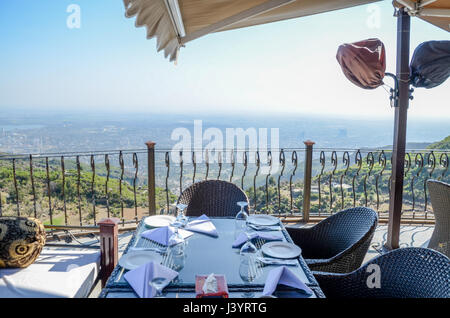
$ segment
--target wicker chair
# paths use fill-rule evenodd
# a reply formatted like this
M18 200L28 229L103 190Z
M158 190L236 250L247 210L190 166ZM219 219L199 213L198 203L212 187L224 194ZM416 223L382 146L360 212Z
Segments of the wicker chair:
M363 207L357 207L343 210L329 217L310 228L287 228L288 231L295 244L302 248L302 254L311 270L338 273L348 273L360 267L367 252L375 231L378 219L375 211L369 208Z
M240 207L236 203L240 201L249 201L244 191L232 183L219 180L208 180L195 183L183 191L177 202L179 203L183 203L188 205L185 211L187 216L199 216L203 214L210 216L235 216L240 211ZM246 211L248 212L248 207L246 207Z
M411 247L394 250L371 260L362 267L350 273L344 274L313 272L326 297L331 298L450 298L450 259L444 255L431 249ZM379 272L378 286L376 276Z
M429 190L430 198L435 218L435 227L431 238L428 247L438 251L444 254L448 257L450 257L450 184L434 180L428 180L427 185Z

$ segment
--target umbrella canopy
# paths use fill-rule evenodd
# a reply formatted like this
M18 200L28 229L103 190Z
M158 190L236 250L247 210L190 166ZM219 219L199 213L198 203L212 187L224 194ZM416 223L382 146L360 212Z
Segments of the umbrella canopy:
M126 8L126 17L136 17L136 26L146 26L148 39L157 37L157 51L164 50L165 55L172 61L176 60L180 47L190 41L210 33L262 24L320 13L376 2L381 0L254 0L130 0L123 0Z
M394 5L399 8L404 7L407 13L412 16L416 16L430 23L447 31L450 31L450 0L395 0Z

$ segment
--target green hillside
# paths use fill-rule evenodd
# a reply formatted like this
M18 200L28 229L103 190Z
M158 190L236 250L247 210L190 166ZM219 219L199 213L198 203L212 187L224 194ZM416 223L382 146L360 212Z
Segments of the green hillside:
M66 165L64 185L63 184L60 163L55 160L49 160L49 175L50 195L53 220L60 224L64 218L63 212L65 202L69 220L78 222L78 207L81 206L83 219L88 222L93 218L93 203L95 199L97 213L101 216L105 216L108 207L112 215L119 217L124 209L127 215L134 215L135 200L141 212L148 210L147 186L140 180L136 180L136 199L133 190L133 178L129 175L125 175L120 187L120 174L117 167L111 167L111 172L108 183L104 169L98 169L94 177L87 165L81 164L79 187L78 186L78 174L75 162L67 160ZM16 160L15 166L17 191L15 185L11 160L0 160L0 210L2 215L15 215L17 211L17 201L22 215L34 216L35 207L33 202L36 197L36 204L37 216L45 220L49 219L49 205L47 176L45 166L40 162L34 162L33 167L33 174L34 192L29 170L29 162L25 160ZM156 188L156 206L158 210L166 206L166 192L161 188ZM169 191L169 199L172 203L177 198Z
M450 135L448 136L442 140L434 143L428 146L427 148L430 149L450 149Z

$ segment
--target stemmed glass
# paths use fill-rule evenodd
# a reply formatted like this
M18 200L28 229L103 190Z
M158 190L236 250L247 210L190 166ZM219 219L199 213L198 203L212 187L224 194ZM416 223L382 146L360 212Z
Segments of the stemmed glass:
M248 215L245 211L244 207L248 205L249 204L245 201L240 201L236 203L241 207L241 210L236 214L235 219L235 234L237 235L241 232L245 231Z
M240 252L241 257L246 257L253 258L255 257L258 250L254 244L250 241L252 240L251 233L250 231L245 231L246 239L246 243L241 247Z
M148 283L155 289L155 293L156 292L154 297L157 298L163 297L162 294L162 290L164 287L167 280L166 278L162 277L155 277Z
M167 252L169 252L173 255L183 255L185 251L186 241L183 237L179 232L179 229L187 224L188 218L184 214L184 210L188 205L180 203L176 206L179 211L175 220L170 225L175 228L174 233L170 236L167 248Z
M168 246L167 245L168 251L170 251L172 255L180 255L184 254L186 241L183 237L179 232L177 227L175 227L175 230L173 234L169 237Z
M184 211L187 206L188 205L180 203L176 205L176 206L179 211L175 220L171 225L174 227L179 228L184 226L187 224L188 218L184 215Z
M251 233L245 230L245 235L247 236L247 240L245 244L241 247L240 252L240 261L239 274L241 278L244 282L252 282L256 278L257 274L257 269L256 258L258 251L254 244L251 241ZM246 292L242 295L246 298L250 298L254 296L254 292Z

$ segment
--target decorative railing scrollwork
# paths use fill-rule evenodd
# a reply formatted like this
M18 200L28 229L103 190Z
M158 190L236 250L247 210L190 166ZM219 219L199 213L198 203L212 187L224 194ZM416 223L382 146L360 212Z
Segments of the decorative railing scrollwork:
M369 206L377 210L380 219L387 218L391 186L392 154L389 150L375 149L336 149L322 148L312 149L310 144L303 149L288 148L278 149L228 149L218 151L214 149L181 151L156 150L154 190L148 189L148 168L139 162L148 149L108 152L99 152L21 155L0 156L1 170L5 179L0 180L0 215L28 215L40 218L51 224L79 225L96 224L100 216L120 217L122 221L136 222L142 212L151 206L149 196L155 192L157 213L172 213L174 204L182 190L192 182L211 179L233 181L247 193L253 213L271 213L279 216L323 218L339 210L355 206ZM432 208L429 202L427 180L434 179L449 182L449 150L424 149L405 152L403 207L402 219L432 219ZM184 161L185 155L190 153L192 160ZM302 162L304 170L297 166ZM276 154L276 161L271 157ZM305 181L310 185L305 188Z
M291 214L294 212L293 207L293 197L292 182L294 177L296 173L298 163L298 159L297 152L293 150L291 160L293 167L293 169L290 176L289 183L290 201L290 212Z
M323 151L320 152L320 157L319 161L321 166L321 170L319 175L318 176L318 209L319 217L321 214L321 203L322 199L321 192L321 179L323 175L325 167L325 152Z
M350 165L350 157L348 151L345 151L343 154L343 159L344 171L341 175L340 180L341 201L341 209L344 209L345 203L344 191L343 187L343 183L344 179L347 175Z
M268 151L267 156L267 164L269 167L268 173L266 176L265 181L265 185L266 203L266 213L269 213L269 184L268 186L270 175L271 175L272 165L272 152L270 151Z
M336 151L333 151L331 155L331 164L333 168L330 174L329 179L330 200L330 212L333 213L333 186L332 182L334 175L336 171L338 162L337 155Z
M281 149L279 156L279 162L281 166L281 171L278 177L277 187L278 189L277 194L278 192L278 211L280 215L281 213L281 179L283 175L285 168L286 161L285 158L285 154L283 149Z
M355 182L357 177L358 177L362 167L362 156L360 150L357 150L356 154L355 155L355 163L357 167L357 171L356 172L353 176L352 181L352 187L353 203L353 207L356 207L356 195Z
M256 179L260 170L260 156L259 151L256 151L255 157L256 155L255 161L256 169L255 174L253 180L253 199L254 211L256 211L257 201L257 194Z

